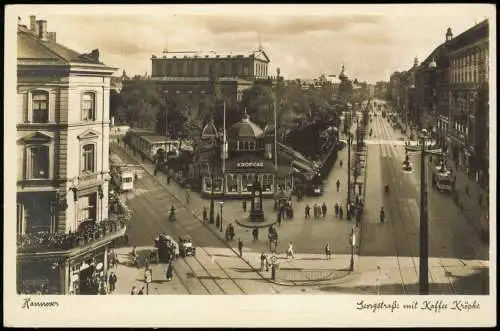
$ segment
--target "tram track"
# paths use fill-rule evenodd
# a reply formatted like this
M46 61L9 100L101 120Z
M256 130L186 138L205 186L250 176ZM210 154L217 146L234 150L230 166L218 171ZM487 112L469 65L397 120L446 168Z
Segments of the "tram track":
M398 205L397 212L400 215L402 228L408 243L409 254L411 257L413 266L418 277L418 269L415 262L415 258L412 254L409 237L406 227L404 223L401 209ZM437 257L440 266L443 270L447 280L447 284L451 291L455 294L457 293L449 272L446 268L441 257ZM380 125L386 130L384 130L389 139L394 138L394 132L390 133L391 131L388 127L388 123L384 123L382 119ZM431 283L435 283L434 278L431 271L433 269L429 267L429 274L431 278ZM432 238L432 243L437 243L436 237L429 232L429 238ZM398 171L392 166L389 168L392 174L391 178L392 176L394 179L394 171ZM420 193L416 186L411 185L416 192L418 196ZM406 206L411 218L410 207L407 200ZM394 149L394 156L396 159L397 153ZM400 269L399 258L398 260L398 266ZM402 281L403 286L406 286L403 280ZM390 148L388 145L387 147L389 150ZM401 275L401 268L400 273ZM394 165L394 163L391 164ZM407 293L407 291L404 292Z
M172 201L176 201L176 204L180 206L191 215L193 219L201 223L202 222L197 215L192 212L181 200L166 187L166 185L153 175L144 165L139 162L122 148L120 148L125 157L132 161L141 165L145 171L145 174L154 182L164 189ZM247 294L243 287L237 283L235 279L231 277L227 271L222 267L218 261L214 260L212 262L220 269L227 279L231 281L241 294ZM203 269L204 271L209 277L214 278L213 275L203 264L197 257L193 257ZM185 226L181 224L180 220L172 222L172 226L169 228L172 228L176 225L183 229L186 234L189 232ZM228 294L226 290L214 279L213 280L217 286L224 294ZM201 250L208 256L212 256L205 247L198 247L197 250ZM212 232L212 235L226 246L227 244L218 236ZM169 229L172 235L178 236L179 232ZM186 263L189 269L195 274L193 267ZM210 290L206 287L207 293L211 294ZM275 292L280 293L273 287L272 287ZM161 172L159 176L164 176ZM160 222L154 222L158 224Z

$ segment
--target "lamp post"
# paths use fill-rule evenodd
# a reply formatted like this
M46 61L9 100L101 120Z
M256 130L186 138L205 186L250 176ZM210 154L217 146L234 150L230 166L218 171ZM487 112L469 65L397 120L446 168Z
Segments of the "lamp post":
M214 223L214 189L213 172L211 168L209 163L209 167L211 186L210 207L209 214L209 223L212 224Z
M420 149L409 146L405 146L405 151L420 151L421 155L420 164L421 172L420 177L420 246L419 269L419 292L421 295L425 295L429 294L428 271L428 205L427 194L428 196L427 187L425 155L431 155L442 156L441 152L426 150L426 141L430 139L426 129L422 129L419 137L418 137L421 143Z
M350 262L350 271L353 271L354 269L354 248L356 244L356 237L354 227L351 229L350 240L351 251Z
M350 194L351 184L350 180L351 178L351 149L352 139L350 130L351 122L351 108L348 108L348 118L349 124L348 122L347 137L348 151L347 180L347 202L346 209L347 213L346 216L347 220L351 220L351 214L350 216L349 208L351 204L351 198Z
M223 230L223 212L222 214L224 202L222 201L217 202L219 203L220 207L220 232L224 231Z

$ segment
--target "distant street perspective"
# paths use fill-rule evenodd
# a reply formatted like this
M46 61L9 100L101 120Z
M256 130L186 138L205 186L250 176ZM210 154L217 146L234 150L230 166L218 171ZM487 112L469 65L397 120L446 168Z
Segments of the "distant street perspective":
M264 48L260 31L253 45L235 41L235 46L247 45L245 50L198 50L208 46L191 41L178 49L170 46L145 59L149 69L143 74L127 75L127 69L101 62L117 58L96 49L83 54L62 45L46 20L32 16L19 18L17 34L18 107L17 130L17 293L24 294L99 295L203 295L294 294L417 295L486 295L490 293L489 136L489 23L486 18L455 35L450 27L434 33L443 41L411 60L406 71L379 72L383 80L367 82L353 60L332 58L333 62L309 78L290 76L280 66L291 61L273 57L272 39Z

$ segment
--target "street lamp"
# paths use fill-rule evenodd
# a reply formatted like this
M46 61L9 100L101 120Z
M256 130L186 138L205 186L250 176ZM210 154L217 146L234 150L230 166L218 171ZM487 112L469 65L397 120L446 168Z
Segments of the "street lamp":
M219 203L220 207L220 232L224 231L223 230L223 214L222 214L224 202L222 201L217 202Z
M350 240L351 251L350 264L350 271L353 271L354 269L354 248L356 244L356 237L354 227L351 229Z
M347 173L348 171L347 180L347 204L346 209L347 213L346 216L347 220L350 220L351 218L350 212L349 208L351 204L351 198L350 194L351 186L351 150L352 138L350 130L351 123L351 109L348 104L348 112L349 118L348 116L349 122L347 132L348 155L348 160Z
M214 223L214 188L213 173L213 169L211 169L210 164L211 163L206 164L208 165L209 172L211 184L211 191L210 202L209 219L209 223L212 224Z
M426 150L426 141L430 139L426 129L422 129L419 137L418 137L421 142L420 151L421 155L420 166L421 170L420 179L420 246L419 269L419 292L421 295L425 295L429 294L428 271L428 211L426 170L425 157L427 155L433 155L440 156L443 154L436 151ZM411 146L405 146L405 151L419 151L418 147L413 149Z

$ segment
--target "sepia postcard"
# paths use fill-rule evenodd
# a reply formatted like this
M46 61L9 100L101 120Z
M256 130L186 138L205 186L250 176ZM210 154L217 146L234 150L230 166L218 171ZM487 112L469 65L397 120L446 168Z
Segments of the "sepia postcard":
M4 325L14 327L317 327L496 326L496 302L496 14L494 4L442 4L314 5L6 5L4 62Z

